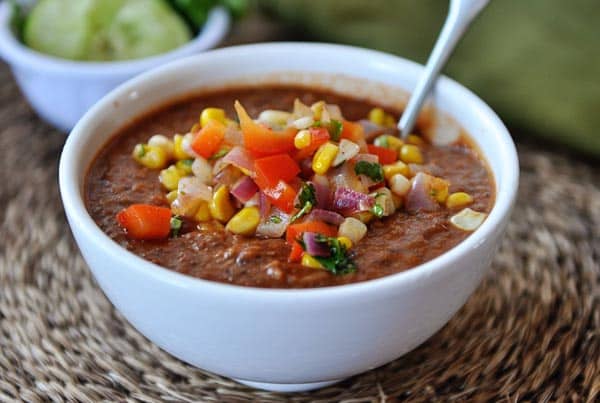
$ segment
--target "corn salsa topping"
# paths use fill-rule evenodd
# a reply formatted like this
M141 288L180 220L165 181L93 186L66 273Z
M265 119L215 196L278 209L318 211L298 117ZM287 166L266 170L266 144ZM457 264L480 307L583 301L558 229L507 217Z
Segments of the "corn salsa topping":
M458 210L447 223L465 231L473 231L485 220L486 214L468 208L474 198L466 192L449 193L450 181L430 174L421 148L428 140L414 133L405 142L395 135L395 118L380 108L373 108L365 119L357 122L345 120L339 106L319 101L309 106L296 99L292 111L264 110L254 120L249 116L241 103L236 101L234 106L237 116L228 116L222 108L207 108L202 111L198 121L187 134L152 135L145 144L137 144L132 151L133 158L141 165L156 170L170 208L143 204L134 204L117 213L117 221L131 239L151 240L177 236L185 220L197 223L212 221L220 222L227 231L240 236L270 238L285 238L290 248L289 260L310 268L326 270L334 274L345 274L357 270L352 251L367 233L370 221L383 219L399 210L413 213L443 209Z

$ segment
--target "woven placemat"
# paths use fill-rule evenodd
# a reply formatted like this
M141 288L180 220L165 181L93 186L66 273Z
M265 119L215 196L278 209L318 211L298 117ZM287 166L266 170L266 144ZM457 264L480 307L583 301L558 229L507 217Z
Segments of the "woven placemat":
M6 67L0 66L0 327L0 401L171 401L343 401L348 402L405 400L410 401L549 401L554 400L599 401L600 393L600 177L597 164L523 145L519 146L522 171L519 200L506 237L487 277L461 311L438 333L418 349L385 366L322 390L288 396L258 391L192 367L168 355L133 329L105 298L84 263L67 227L57 187L57 162L65 137L40 121L21 97Z

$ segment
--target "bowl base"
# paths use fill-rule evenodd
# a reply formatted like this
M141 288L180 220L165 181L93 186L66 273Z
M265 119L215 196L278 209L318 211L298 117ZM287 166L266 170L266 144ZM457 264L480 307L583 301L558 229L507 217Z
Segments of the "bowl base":
M250 387L274 392L300 392L312 390L322 388L336 383L341 381L342 379L328 381L308 383L289 384L281 383L271 383L257 382L238 379L233 378L235 381Z

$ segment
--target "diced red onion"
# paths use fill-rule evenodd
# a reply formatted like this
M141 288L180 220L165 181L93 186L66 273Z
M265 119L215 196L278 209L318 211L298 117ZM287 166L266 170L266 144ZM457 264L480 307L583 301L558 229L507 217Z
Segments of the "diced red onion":
M301 174L303 178L310 178L314 173L313 169L312 168L312 161L310 158L306 159L305 159L300 162Z
M365 153L360 153L355 156L354 159L355 162L363 161L371 163L379 163L379 158L377 155Z
M178 187L178 194L183 195L189 198L195 199L199 199L209 201L212 199L212 189L201 181L199 178L193 177L185 177L179 180Z
M226 128L224 136L224 142L228 144L235 145L243 145L243 137L242 133L237 124L229 124Z
M303 235L303 240L306 252L312 256L326 257L330 255L330 251L328 246L326 243L318 242L317 238L318 238L319 234L312 232L305 232Z
M412 185L410 190L406 197L406 210L410 212L425 211L434 211L438 209L439 205L431 195L431 189L433 177L420 171L412 180Z
M312 209L310 213L307 218L308 221L322 221L331 224L335 225L339 225L343 222L344 218L343 216L333 211L321 209L317 208L318 209Z
M254 160L250 154L242 147L236 146L229 151L223 158L223 162L233 165L239 168L247 170L253 173L254 169Z
M324 176L320 175L314 175L313 179L310 183L314 186L317 204L316 207L323 209L329 208L331 201L331 192L328 178Z
M334 195L334 209L344 215L350 215L358 212L370 210L374 205L374 197L363 193L357 192L351 189L342 187L337 189Z
M258 187L250 177L245 176L234 184L231 190L231 194L236 198L242 203L245 203L253 197L258 191Z
M240 173L236 168L228 165L214 176L214 182L217 184L228 185L226 186L232 187L236 182L239 178Z
M354 164L346 163L337 168L333 169L328 176L334 189L342 188L345 187L354 190L358 192L366 193L369 189L363 185L354 171Z
M286 230L290 222L290 217L289 215L274 207L263 217L257 228L256 232L258 235L270 238L278 238L282 237ZM277 217L279 218L278 222L273 222L271 217Z
M262 219L263 218L267 217L271 209L271 204L267 197L263 192L259 192L259 208Z

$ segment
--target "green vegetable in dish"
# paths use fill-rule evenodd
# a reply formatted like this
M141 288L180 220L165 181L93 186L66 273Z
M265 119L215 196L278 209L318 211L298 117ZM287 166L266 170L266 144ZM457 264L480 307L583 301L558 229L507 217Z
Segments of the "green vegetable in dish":
M360 161L355 164L354 170L357 175L363 174L371 179L376 182L380 182L384 180L384 175L382 167L379 163L372 163L365 161Z
M341 275L350 273L356 271L357 266L350 256L346 247L340 242L338 238L319 235L317 240L322 243L326 243L330 251L330 256L326 257L314 257L325 269L336 275Z
M123 60L146 57L162 53L178 47L191 40L193 34L182 18L163 0L40 0L27 17L23 29L23 40L26 45L40 52L67 59L92 61Z

